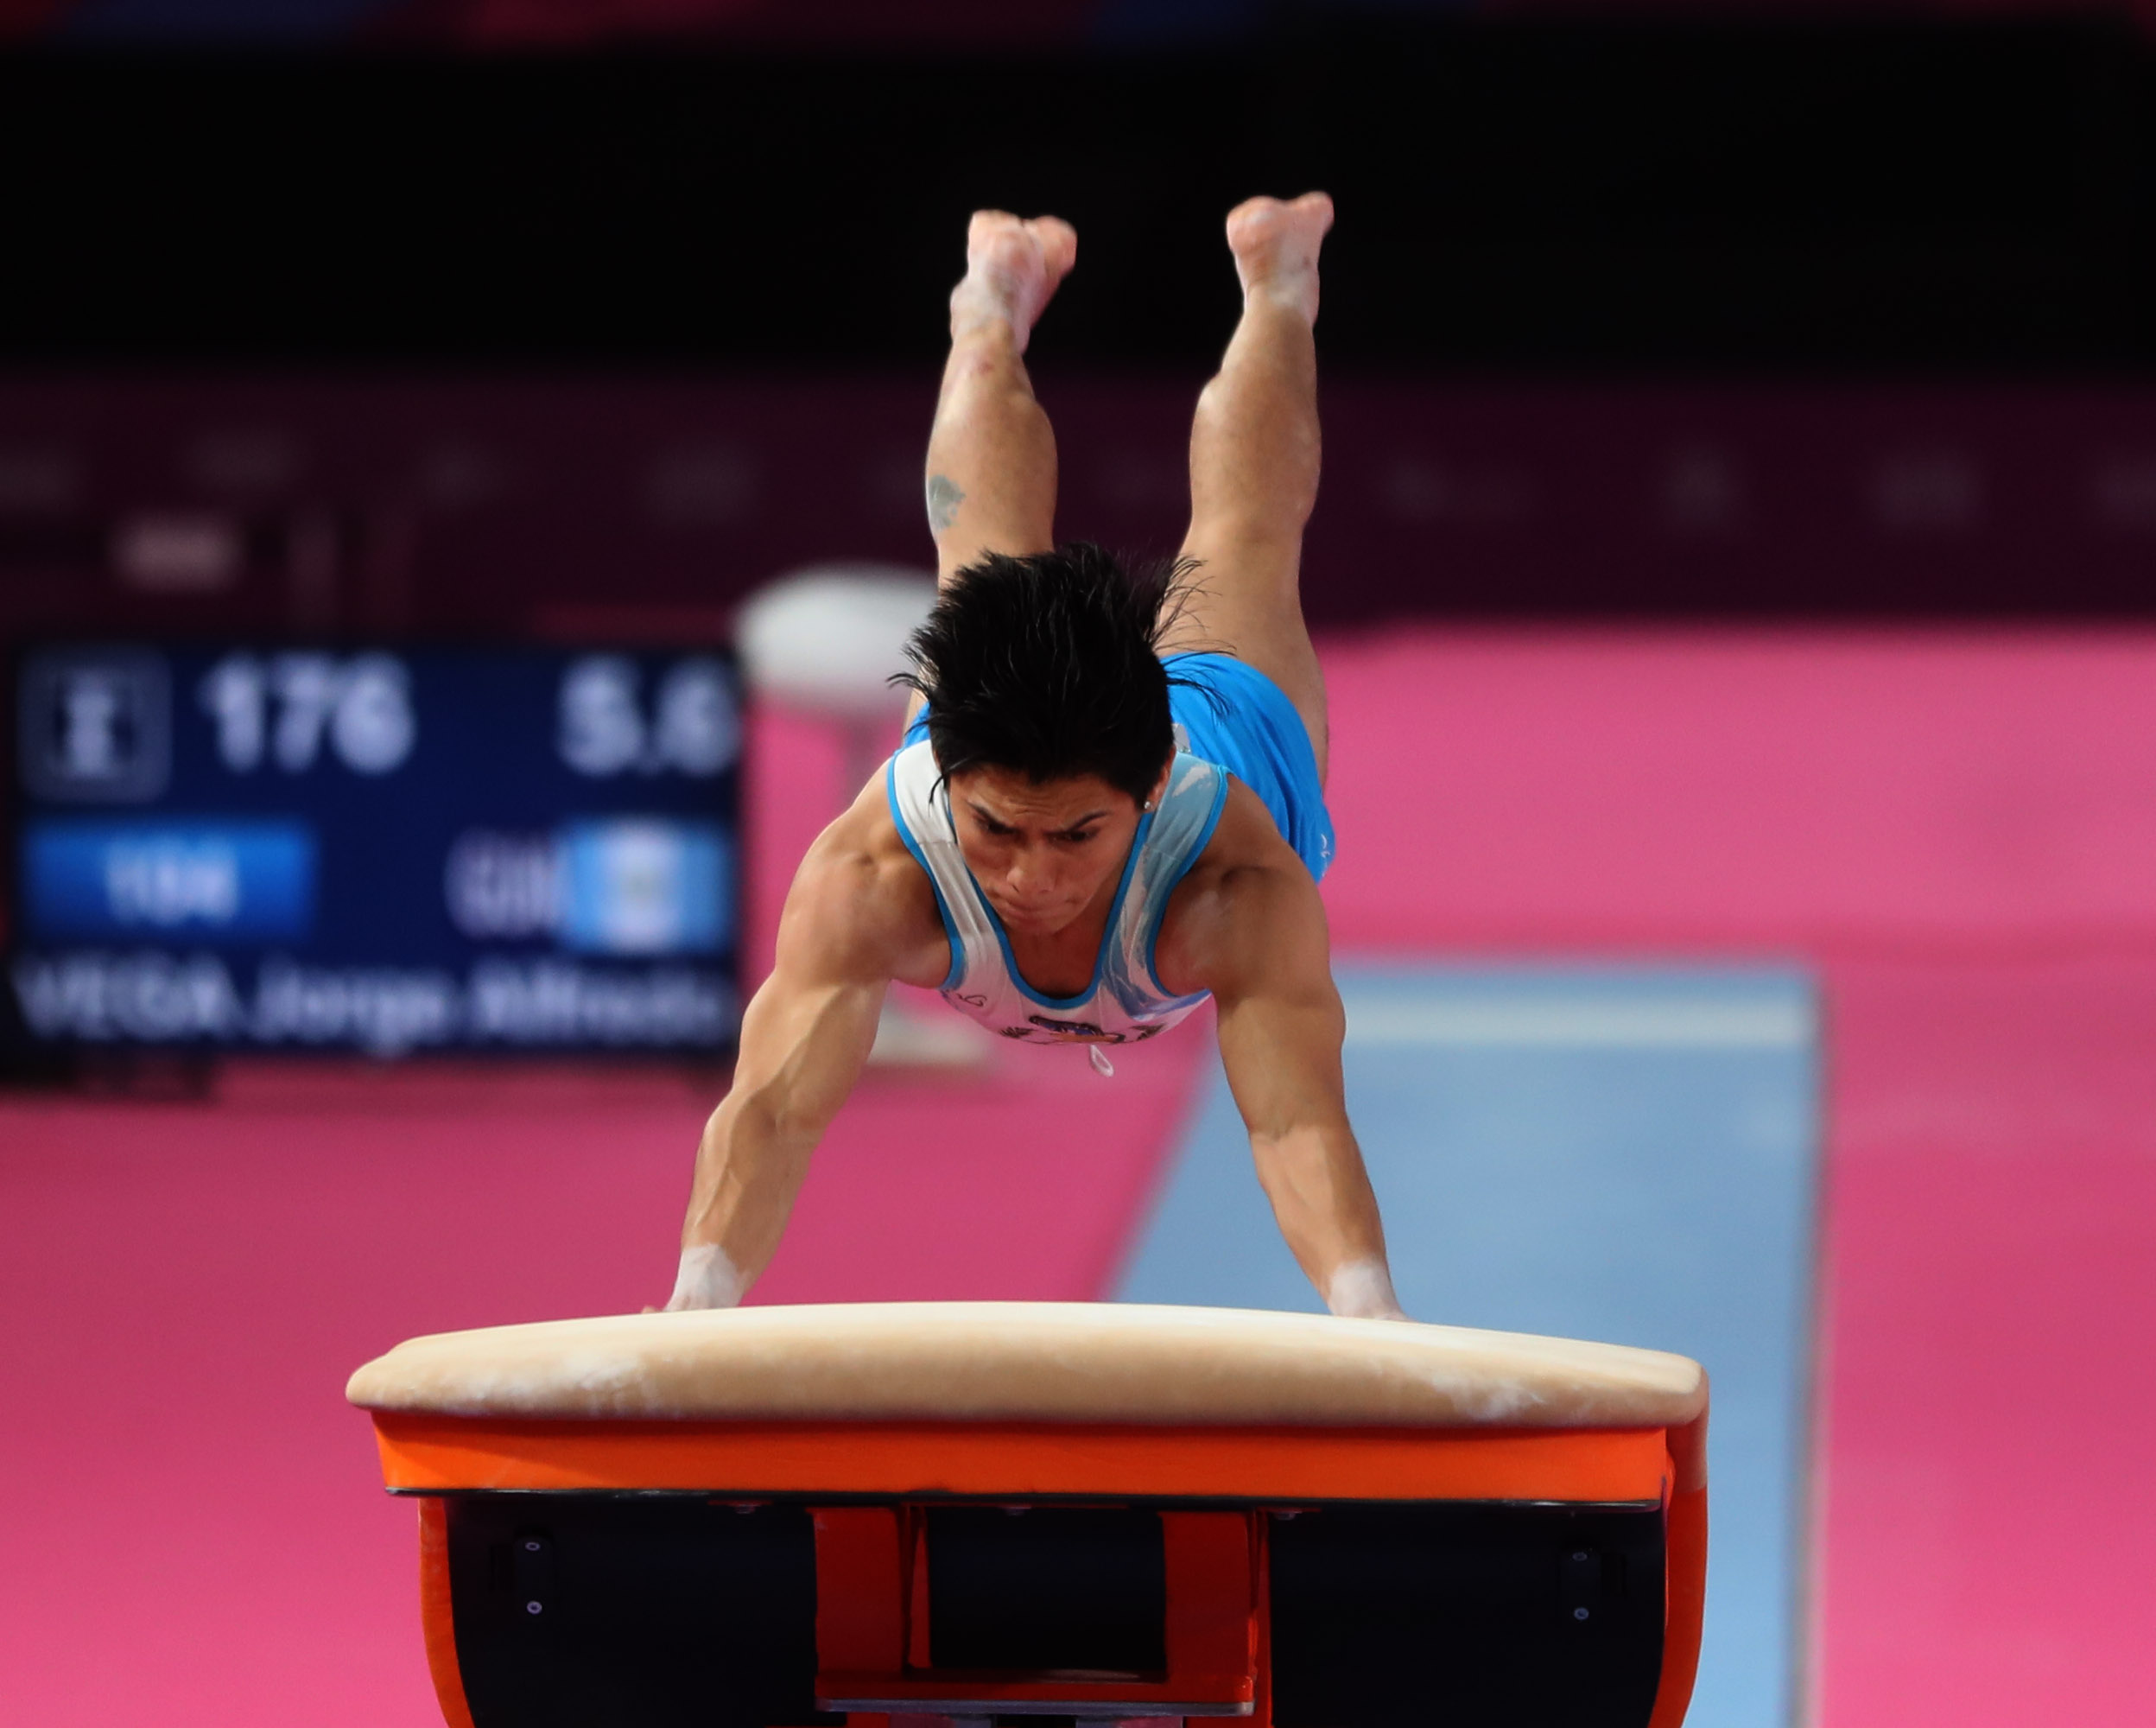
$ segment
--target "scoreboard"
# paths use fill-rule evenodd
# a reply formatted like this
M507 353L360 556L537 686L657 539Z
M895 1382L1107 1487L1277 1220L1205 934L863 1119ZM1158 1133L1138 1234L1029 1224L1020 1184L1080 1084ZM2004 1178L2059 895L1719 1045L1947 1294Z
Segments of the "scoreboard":
M6 1018L15 1038L46 1050L124 1045L234 1051L357 1051L386 1058L432 1049L724 1053L737 1033L741 714L735 667L726 654L486 649L295 651L237 645L162 648L89 645L33 650L15 667L16 791Z

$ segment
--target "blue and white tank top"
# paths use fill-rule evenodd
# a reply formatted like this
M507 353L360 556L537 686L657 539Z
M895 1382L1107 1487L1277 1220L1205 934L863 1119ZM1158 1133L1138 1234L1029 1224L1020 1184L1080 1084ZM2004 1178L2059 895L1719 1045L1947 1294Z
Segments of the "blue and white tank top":
M1123 872L1089 988L1078 996L1056 999L1036 991L1020 977L1005 932L966 863L957 839L947 789L929 742L924 737L898 750L885 771L889 803L900 836L931 880L953 958L940 992L951 1005L1005 1038L1034 1043L1088 1045L1095 1068L1113 1071L1100 1047L1148 1039L1186 1017L1206 994L1173 995L1160 984L1153 969L1154 947L1170 896L1210 842L1225 801L1230 776L1222 767L1184 753L1176 754L1158 808L1142 816Z

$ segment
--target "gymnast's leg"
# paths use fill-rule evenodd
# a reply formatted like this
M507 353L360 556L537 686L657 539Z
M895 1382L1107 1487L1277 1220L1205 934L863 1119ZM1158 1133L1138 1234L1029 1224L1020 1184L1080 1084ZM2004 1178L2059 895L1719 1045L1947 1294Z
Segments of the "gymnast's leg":
M1193 514L1182 556L1201 562L1177 618L1163 640L1162 652L1230 652L1271 677L1304 720L1322 780L1328 765L1328 725L1324 685L1299 603L1299 569L1303 530L1316 500L1321 461L1314 327L1318 304L1318 253L1334 215L1330 198L1315 192L1290 202L1259 197L1240 205L1227 218L1227 236L1245 292L1244 312L1218 372L1200 397L1189 452Z
M973 215L967 237L967 272L951 295L951 346L929 442L926 467L926 499L942 582L988 551L1018 556L1053 550L1057 461L1052 431L1033 393L1022 358L1034 323L1075 260L1076 236L1070 226L1051 216L1025 221L1004 213L983 211Z

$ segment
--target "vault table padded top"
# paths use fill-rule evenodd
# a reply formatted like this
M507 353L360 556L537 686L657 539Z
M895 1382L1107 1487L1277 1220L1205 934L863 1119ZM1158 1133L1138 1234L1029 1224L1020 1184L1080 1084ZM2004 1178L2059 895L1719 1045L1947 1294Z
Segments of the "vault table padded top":
M371 1410L498 1420L1044 1423L1237 1426L1596 1428L1683 1427L1705 1411L1707 1377L1690 1358L1643 1349L1446 1326L1267 1312L1118 1304L978 1302L821 1305L592 1318L415 1337L358 1370L346 1387L351 1402Z

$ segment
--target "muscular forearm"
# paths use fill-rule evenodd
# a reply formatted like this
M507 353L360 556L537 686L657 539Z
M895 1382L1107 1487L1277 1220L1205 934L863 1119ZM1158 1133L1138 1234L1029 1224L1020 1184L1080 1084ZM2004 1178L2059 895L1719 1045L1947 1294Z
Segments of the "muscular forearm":
M739 1303L776 1252L819 1135L801 1126L789 1128L756 1099L731 1094L710 1119L699 1147L691 1198L682 1231L681 1264L669 1309L730 1307Z
M1392 1286L1378 1206L1352 1133L1344 1121L1252 1135L1252 1154L1282 1234L1303 1271L1335 1314L1362 1318L1403 1318Z

